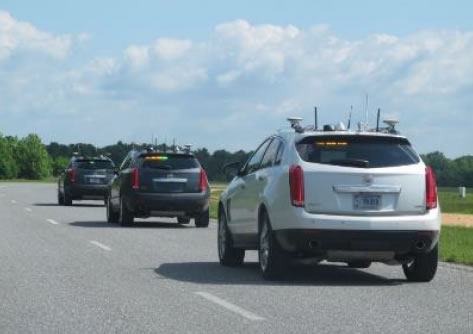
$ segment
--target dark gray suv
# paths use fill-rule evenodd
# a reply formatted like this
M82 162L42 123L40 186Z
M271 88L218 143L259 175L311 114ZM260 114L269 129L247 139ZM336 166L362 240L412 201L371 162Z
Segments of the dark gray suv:
M98 157L93 157L75 156L71 158L67 168L61 171L58 181L58 204L68 206L72 205L72 200L77 200L98 199L105 200L107 195L108 185L114 174L115 166L113 162L110 158L102 156Z
M131 151L124 160L109 186L107 205L107 222L119 222L123 227L133 224L134 218L163 217L177 217L179 224L188 224L191 218L194 218L196 227L207 227L209 223L209 203L210 191L206 174L198 161L191 153L166 153L147 150L143 151Z

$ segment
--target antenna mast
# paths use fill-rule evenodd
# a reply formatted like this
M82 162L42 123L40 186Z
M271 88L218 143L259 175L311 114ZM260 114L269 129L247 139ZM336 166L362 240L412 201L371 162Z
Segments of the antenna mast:
M353 108L352 104L350 107L350 111L348 120L347 129L350 129L351 124L351 120Z
M367 92L366 94L366 98L365 113L366 113L365 116L365 132L368 128L368 117L369 101L369 97Z

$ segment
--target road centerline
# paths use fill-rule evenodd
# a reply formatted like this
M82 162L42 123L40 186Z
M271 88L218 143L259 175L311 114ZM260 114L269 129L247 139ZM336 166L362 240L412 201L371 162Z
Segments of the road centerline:
M238 314L245 318L249 320L256 321L261 321L266 319L256 314L246 310L238 306L209 293L199 291L201 292L196 292L194 293L228 310Z
M111 251L111 248L110 247L103 244L97 241L93 240L90 240L92 241L88 241L92 244L106 251Z
M51 224L56 225L60 224L58 222L52 219L47 219L46 221L50 223Z

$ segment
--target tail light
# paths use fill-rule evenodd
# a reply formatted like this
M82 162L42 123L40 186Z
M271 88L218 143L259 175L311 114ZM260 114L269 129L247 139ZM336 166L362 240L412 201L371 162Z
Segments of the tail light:
M69 178L71 183L74 183L75 181L75 170L73 169L72 168L69 172Z
M206 173L204 169L201 169L200 178L200 191L205 191L207 188L207 177Z
M426 207L429 211L429 209L433 209L437 207L437 187L436 180L434 172L430 166L429 166L427 167L426 168Z
M289 172L289 182L290 186L291 204L294 206L300 207L304 206L304 180L303 171L301 167L297 165L291 165Z
M139 173L137 168L134 168L132 171L131 177L132 179L132 187L133 189L138 190L139 188Z

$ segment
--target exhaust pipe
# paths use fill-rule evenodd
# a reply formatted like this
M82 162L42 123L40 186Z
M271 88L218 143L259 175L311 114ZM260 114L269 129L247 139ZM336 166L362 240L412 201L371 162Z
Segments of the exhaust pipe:
M426 246L425 242L423 241L418 241L415 246L417 250L423 250Z

